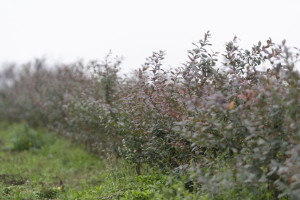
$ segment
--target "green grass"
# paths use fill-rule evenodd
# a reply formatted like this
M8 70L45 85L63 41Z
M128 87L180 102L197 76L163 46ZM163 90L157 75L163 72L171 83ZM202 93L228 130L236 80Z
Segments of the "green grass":
M83 199L87 200L102 199L168 199L168 193L173 193L174 188L166 186L169 180L167 176L158 173L148 168L144 170L143 175L137 177L133 166L122 160L116 162L109 159L102 161L97 157L87 153L81 145L72 144L67 140L59 138L51 134L44 130L32 130L24 124L19 124L9 125L2 123L0 126L0 200L11 199L16 200L27 199ZM173 195L172 199L196 199L194 195L189 198L189 192L182 186L176 186L176 190L181 188L182 192L177 197ZM165 194L160 192L166 190ZM182 198L183 193L185 197Z
M73 145L69 142L65 140L55 138L47 133L44 132L44 136L48 138L48 142L38 149L33 149L21 151L15 151L14 144L14 140L18 139L18 134L15 132L22 130L24 125L23 124L20 124L1 129L0 134L1 149L0 154L0 176L7 178L0 179L0 195L2 199L41 199L46 198L69 199L69 194L86 187L86 185L93 184L100 182L103 177L102 171L106 169L106 164L102 162L94 156L87 154L82 148ZM18 183L14 183L14 180L23 180Z
M65 139L60 138L43 130L34 130L23 124L8 125L4 123L0 123L0 200L33 200L37 199L82 200L108 199L133 200L139 200L158 199L167 200L171 199L178 200L239 199L273 199L266 195L258 197L245 188L233 188L219 193L213 197L210 197L206 194L198 194L194 191L190 192L184 187L184 180L177 179L171 176L165 175L145 166L144 167L142 173L144 175L136 176L135 167L121 159L117 161L113 159L102 160L94 155L87 153L81 145L72 143Z

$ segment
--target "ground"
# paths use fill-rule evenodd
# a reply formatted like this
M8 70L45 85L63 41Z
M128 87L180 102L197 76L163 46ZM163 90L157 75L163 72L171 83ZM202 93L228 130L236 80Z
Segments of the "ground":
M169 199L172 194L172 199L196 199L196 197L186 190L184 188L180 182L170 185L170 181L167 176L144 167L143 175L137 176L133 166L123 160L107 159L101 159L94 155L87 153L81 145L72 143L67 140L43 130L36 131L27 127L23 124L19 124L9 125L2 123L0 126L0 199L24 200L35 199L92 199Z

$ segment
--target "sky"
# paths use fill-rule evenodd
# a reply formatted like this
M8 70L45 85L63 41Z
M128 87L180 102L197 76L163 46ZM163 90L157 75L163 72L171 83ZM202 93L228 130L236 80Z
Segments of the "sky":
M116 55L124 57L122 68L125 73L140 67L154 51L165 50L166 54L165 65L176 67L187 61L187 50L194 48L192 43L200 40L206 31L210 31L212 35L211 41L216 52L224 50L225 43L237 36L242 47L248 48L260 41L265 41L270 37L278 44L285 38L289 46L300 47L300 0L184 0L0 0L0 63L16 62L20 63L29 61L35 58L45 57L51 62L70 62L82 59L86 61L93 59L102 59L111 50Z

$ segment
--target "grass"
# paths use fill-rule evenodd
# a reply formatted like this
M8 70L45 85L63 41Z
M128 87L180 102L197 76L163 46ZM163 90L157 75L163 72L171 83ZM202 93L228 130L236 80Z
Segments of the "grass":
M153 169L144 167L143 175L136 176L135 167L121 159L117 161L110 159L102 160L94 155L87 153L81 145L72 143L65 139L60 138L44 130L34 130L23 124L8 125L0 122L0 200L34 200L38 199L81 200L111 199L130 200L139 200L158 199L167 200L172 199L177 200L238 199L272 199L271 197L262 193L257 195L253 193L245 188L233 188L219 193L213 197L206 194L197 194L196 191L188 191L184 185L184 181L158 172Z
M44 130L32 130L24 124L19 124L9 125L2 123L0 126L0 199L26 200L33 199L86 199L84 200L106 199L169 199L167 196L175 190L178 194L173 195L172 199L196 199L194 195L189 196L188 191L184 189L183 184L174 188L166 186L170 181L168 177L152 170L148 168L140 177L135 174L134 167L122 160L116 162L108 159L104 161L93 155L87 153L81 145L72 144L67 140L59 138L51 134ZM181 188L182 193L176 191Z
M69 194L74 193L73 191L81 190L89 184L95 184L103 178L103 173L100 173L106 168L106 164L102 162L94 156L87 154L81 147L72 145L71 143L65 140L54 138L55 137L45 132L43 136L47 136L49 142L45 144L39 149L32 149L21 151L14 151L14 140L17 139L17 131L23 130L23 124L19 124L0 129L0 136L1 145L0 158L0 176L7 178L3 179L3 177L0 182L0 196L4 199L41 199L46 198L69 199ZM21 180L18 184L14 184L14 181Z

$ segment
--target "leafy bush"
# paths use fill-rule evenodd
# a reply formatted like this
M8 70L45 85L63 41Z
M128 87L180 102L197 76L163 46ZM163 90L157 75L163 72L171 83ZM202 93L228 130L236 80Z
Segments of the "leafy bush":
M214 196L228 190L228 187L236 188L243 187L245 191L249 189L254 195L262 195L261 187L267 188L266 194L271 194L273 199L286 198L297 199L300 191L299 169L300 163L300 74L296 69L299 59L299 49L286 47L285 41L277 45L270 39L264 44L259 42L250 49L239 48L236 37L226 44L226 51L222 54L212 51L210 41L210 34L208 31L192 50L188 51L188 60L183 66L168 70L163 69L164 51L154 53L134 76L122 78L118 76L118 69L121 62L119 58L112 58L110 53L103 62L93 61L86 65L79 63L50 70L46 68L42 62L36 62L18 73L8 70L4 72L2 84L0 91L0 109L5 115L0 116L5 120L26 120L32 125L46 124L53 129L85 144L89 150L104 156L110 152L117 157L122 156L135 165L137 174L141 174L142 164L147 164L178 176L188 175L198 192L209 193ZM136 195L145 195L137 191Z
M70 94L68 100L63 107L65 119L65 121L60 124L62 131L74 138L75 140L83 142L90 151L98 153L102 156L106 156L107 153L119 154L118 147L121 141L119 131L119 129L114 125L117 120L117 101L119 98L119 91L117 85L120 85L120 80L117 75L121 61L119 57L113 58L110 52L105 58L104 62L93 61L89 62L82 70L89 70L91 74L88 79L85 79L82 83L80 92L74 92Z

